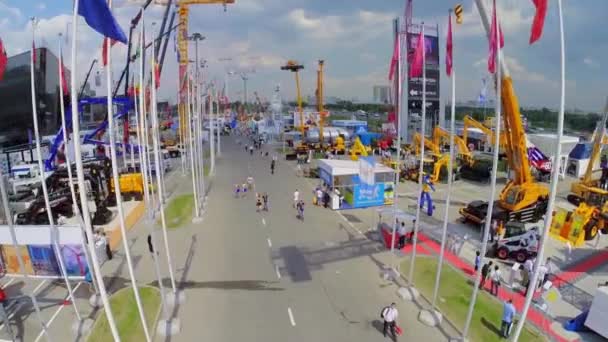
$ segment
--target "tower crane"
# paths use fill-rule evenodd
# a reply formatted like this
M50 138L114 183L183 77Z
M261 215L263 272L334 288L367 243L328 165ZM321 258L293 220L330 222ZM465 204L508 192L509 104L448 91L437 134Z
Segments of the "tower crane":
M187 86L186 76L188 68L189 59L188 54L188 33L189 7L192 5L199 5L222 4L225 10L228 4L234 4L236 0L177 0L176 5L178 9L179 28L177 36L179 55L179 71L178 71L180 86L178 100L178 110L180 121L179 133L181 137L186 136L187 125L182 124L187 122L186 113L186 84ZM167 3L172 0L157 0L157 3Z
M289 60L285 65L281 66L281 70L289 71L294 73L295 77L296 85L296 92L297 102L299 117L299 129L301 133L303 140L305 135L305 125L303 115L301 92L299 76L299 71L305 68L304 66L293 60Z
M317 102L317 109L319 117L319 146L322 151L323 145L324 134L323 130L324 126L324 119L327 114L324 110L324 97L323 99L324 93L323 75L324 69L323 71L324 65L324 60L318 60L317 81L317 88L316 92Z

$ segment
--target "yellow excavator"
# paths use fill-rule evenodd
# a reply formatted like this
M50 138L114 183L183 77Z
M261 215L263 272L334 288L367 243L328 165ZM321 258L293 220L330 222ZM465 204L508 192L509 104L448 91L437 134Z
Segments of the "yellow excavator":
M457 135L454 135L454 141L456 145L457 149L457 159L463 164L467 165L472 166L474 162L473 156L466 143L465 142L466 140L462 138ZM438 146L444 146L447 144L449 147L450 139L450 133L446 130L439 126L435 126L433 133L433 143Z
M350 154L351 160L356 161L358 160L359 156L366 157L368 156L368 151L366 147L361 141L359 137L356 137L350 149Z
M592 139L593 143L593 147L589 162L582 178L571 185L571 193L567 197L568 201L578 207L571 211L561 208L557 209L552 218L551 228L550 232L552 236L564 242L568 241L575 246L580 246L586 241L594 239L597 235L598 231L602 230L603 233L608 234L608 191L603 188L601 182L601 178L593 178L593 169L595 164L600 157L602 148L605 143L606 137L605 129L608 118L608 102L607 104L604 116L598 123Z
M521 118L518 101L514 90L512 78L503 57L500 61L501 75L501 102L503 110L502 124L505 135L505 150L509 168L512 172L512 177L500 192L498 200L494 204L493 217L505 223L509 221L530 222L536 222L546 213L549 191L545 185L537 182L532 175L527 154L526 137ZM465 221L473 222L480 225L485 222L489 203L478 200L470 203L459 211ZM490 29L488 17L482 0L475 0L480 13L484 27L489 36Z
M424 172L429 174L430 180L435 183L441 180L442 172L441 174L442 169L447 168L449 160L449 154L442 153L439 145L434 142L434 139L423 137L425 148L428 151L428 155L423 156L422 160L424 165L423 166ZM417 182L419 178L419 170L418 166L412 165L412 167L404 169L404 178ZM420 152L420 145L422 137L418 132L413 135L412 143L409 150L413 150L419 161Z
M470 115L466 115L463 120L464 127L463 128L462 138L468 145L468 132L469 134L468 128L472 127L476 128L482 131L486 137L486 141L490 146L494 146L495 137L494 132L492 129L471 117ZM499 138L499 143L502 150L506 143L504 131Z

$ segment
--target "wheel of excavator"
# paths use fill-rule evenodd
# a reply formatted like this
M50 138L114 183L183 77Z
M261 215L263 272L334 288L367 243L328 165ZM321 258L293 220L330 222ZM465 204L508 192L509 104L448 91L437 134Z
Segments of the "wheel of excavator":
M592 240L597 236L599 228L598 227L597 223L598 223L596 219L592 219L585 225L584 229L585 239L587 241Z

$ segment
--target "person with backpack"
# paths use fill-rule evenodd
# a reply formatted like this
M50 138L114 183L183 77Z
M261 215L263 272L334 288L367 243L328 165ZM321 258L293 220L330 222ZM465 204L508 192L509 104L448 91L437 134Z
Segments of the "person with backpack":
M396 303L393 302L391 305L383 308L380 315L384 321L383 328L383 334L385 338L387 335L387 331L390 329L394 341L397 341L396 322L397 317L398 319L398 311L396 307Z

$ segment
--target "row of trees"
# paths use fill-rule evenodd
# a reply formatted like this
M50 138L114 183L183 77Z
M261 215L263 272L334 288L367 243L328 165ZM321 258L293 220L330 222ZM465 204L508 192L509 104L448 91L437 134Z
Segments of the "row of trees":
M582 114L578 113L571 113L565 112L565 129L572 132L592 132L595 128L597 123L600 119L600 115L593 113ZM546 129L557 129L557 112L546 108L540 109L521 109L521 113L527 118L528 124L532 127L538 127ZM457 120L461 120L466 114L470 115L477 120L482 121L485 117L494 116L493 108L486 109L484 114L484 108L470 107L463 107L456 107L456 116ZM446 114L450 111L446 106Z

